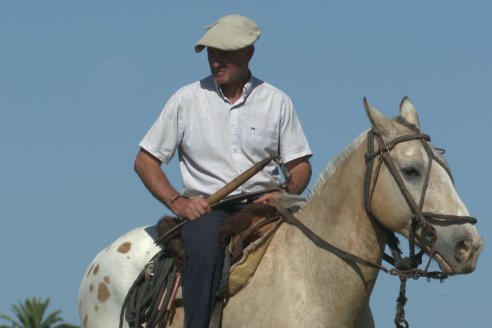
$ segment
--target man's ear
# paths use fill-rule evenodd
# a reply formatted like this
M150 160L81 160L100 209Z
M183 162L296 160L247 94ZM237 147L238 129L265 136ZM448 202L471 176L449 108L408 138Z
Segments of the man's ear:
M253 56L254 55L255 49L254 45L251 45L248 49L248 59L251 60Z

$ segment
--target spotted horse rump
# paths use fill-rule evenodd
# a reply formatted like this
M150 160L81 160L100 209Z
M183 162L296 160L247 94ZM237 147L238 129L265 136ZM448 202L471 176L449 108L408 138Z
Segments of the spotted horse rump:
M98 254L91 263L80 286L79 297L79 305L82 328L103 327L118 327L120 310L116 304L122 305L128 291L141 270L156 253L162 248L154 244L157 237L157 231L155 226L136 228L122 236Z

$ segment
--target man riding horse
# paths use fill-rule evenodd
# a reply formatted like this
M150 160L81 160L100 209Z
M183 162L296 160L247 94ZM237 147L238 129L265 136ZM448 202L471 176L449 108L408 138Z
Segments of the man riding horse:
M225 206L212 209L206 198L262 159L273 156L280 158L286 165L290 178L284 188L290 193L301 194L308 184L311 176L311 166L308 160L312 153L290 98L283 92L252 75L248 65L255 51L254 44L260 36L260 31L256 23L250 19L239 15L228 15L206 27L207 33L195 44L195 51L200 52L206 47L211 75L201 80L185 86L172 95L159 116L142 141L135 162L135 170L145 185L152 194L178 216L189 221L181 230L185 253L185 266L182 286L183 290L186 327L207 327L215 301L215 293L219 286L224 254L218 240L218 231L228 219L232 215L248 202L265 203L274 196L280 183L279 170L273 162L235 191L232 196L255 193L254 199L246 197L240 202L230 202ZM171 184L160 166L170 162L177 149L184 185L184 190L180 194Z

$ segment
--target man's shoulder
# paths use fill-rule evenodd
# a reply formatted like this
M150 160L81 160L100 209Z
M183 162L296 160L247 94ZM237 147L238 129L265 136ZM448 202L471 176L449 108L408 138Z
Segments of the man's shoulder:
M267 95L272 96L289 99L291 98L282 90L270 83L254 77L252 81L253 85L253 88L258 90Z
M175 93L177 95L184 95L190 93L196 94L196 92L205 91L213 91L214 89L213 78L212 80L211 76L208 76L200 80L196 81L195 81L185 85L178 89Z

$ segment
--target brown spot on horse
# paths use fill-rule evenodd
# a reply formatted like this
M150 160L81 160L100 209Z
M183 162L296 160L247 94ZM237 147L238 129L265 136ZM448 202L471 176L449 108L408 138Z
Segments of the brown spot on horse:
M110 297L110 293L108 288L106 284L102 283L100 283L98 288L98 292L97 296L98 300L102 302L102 303L106 302L109 298Z
M98 273L99 269L99 265L97 264L94 269L93 272L94 276L95 275Z
M131 248L131 246L132 246L130 242L126 242L122 244L118 247L117 251L120 253L122 253L124 254L129 252Z

